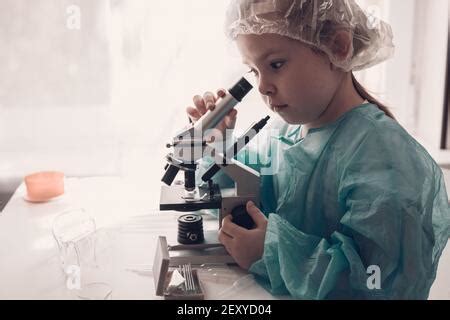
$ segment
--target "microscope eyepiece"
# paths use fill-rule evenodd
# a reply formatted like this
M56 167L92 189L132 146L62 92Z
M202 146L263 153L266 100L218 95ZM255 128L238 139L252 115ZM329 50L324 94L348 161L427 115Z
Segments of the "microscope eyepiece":
M244 78L240 78L242 79L229 90L230 94L238 101L241 102L244 97L253 89L253 86Z
M241 78L232 88L227 91L227 94L216 102L216 106L214 110L208 110L194 125L194 130L201 133L202 138L207 130L215 128L234 107L243 100L243 98L254 88L245 78Z

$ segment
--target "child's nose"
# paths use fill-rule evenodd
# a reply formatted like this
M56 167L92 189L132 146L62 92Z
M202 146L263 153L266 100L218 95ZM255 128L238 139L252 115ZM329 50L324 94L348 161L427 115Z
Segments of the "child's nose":
M269 83L265 81L260 80L258 88L260 93L263 95L268 96L272 96L276 93L276 89L274 85Z

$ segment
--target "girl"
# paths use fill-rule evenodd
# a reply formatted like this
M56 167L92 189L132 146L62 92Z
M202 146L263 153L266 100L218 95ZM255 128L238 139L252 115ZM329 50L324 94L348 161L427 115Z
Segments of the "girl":
M354 78L352 71L370 67L389 58L393 52L391 28L383 22L371 21L353 0L233 0L227 15L227 35L236 42L244 62L255 75L259 91L265 104L283 119L283 123L273 125L283 134L277 139L270 138L258 156L276 162L278 170L269 175L262 174L260 208L249 202L246 208L257 226L251 231L234 225L229 215L225 219L218 238L241 267L256 275L261 284L276 295L289 294L296 298L309 299L363 299L372 298L405 299L426 299L435 277L439 258L450 235L450 216L446 191L441 170L428 154L396 121L387 108L370 96ZM193 122L213 106L217 98L212 92L194 98L194 106L187 110ZM234 109L219 126L220 130L233 128L238 114ZM243 153L237 157L244 162Z

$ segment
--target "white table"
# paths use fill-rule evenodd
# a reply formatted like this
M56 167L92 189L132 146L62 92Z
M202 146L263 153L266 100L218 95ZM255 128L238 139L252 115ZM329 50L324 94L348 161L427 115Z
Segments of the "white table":
M51 230L55 216L71 208L83 208L96 219L97 229L105 230L112 245L112 253L113 267L109 275L108 282L113 290L112 299L162 299L155 295L153 275L148 269L152 267L158 235L164 235L170 239L176 236L177 218L181 213L162 213L156 210L157 195L151 196L148 190L128 181L118 178L105 177L101 178L66 179L66 194L61 199L43 204L33 204L22 199L26 191L22 183L0 216L0 299L72 299L77 297L72 291L67 289L65 277L60 265L58 249ZM222 266L200 270L200 275L207 299L229 298L234 299L275 299L243 271L237 267ZM218 228L217 220L205 216L205 228ZM238 290L228 291L233 283L243 286Z
M97 227L108 231L114 246L114 268L109 281L113 290L112 299L161 299L155 295L153 278L151 272L135 273L129 269L151 268L153 261L157 239L159 235L175 238L176 220L180 213L162 213L157 210L158 194L151 194L146 187L119 178L104 177L79 179L73 178L66 180L66 195L59 200L43 204L31 204L22 199L25 192L24 184L20 186L0 216L0 299L73 299L75 294L66 288L65 277L61 269L57 246L51 231L54 218L66 209L82 207L96 219ZM251 279L239 268L223 267L210 270L203 270L200 274L207 299L248 299L265 300L274 298ZM450 299L450 245L447 245L440 262L437 278L430 293L430 299ZM216 228L216 220L205 218L205 226ZM229 290L233 282L239 286L239 290Z

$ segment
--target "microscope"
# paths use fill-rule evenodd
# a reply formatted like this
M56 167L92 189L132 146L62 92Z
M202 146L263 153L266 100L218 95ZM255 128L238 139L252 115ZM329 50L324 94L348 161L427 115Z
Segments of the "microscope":
M249 200L259 205L260 176L258 172L234 159L238 152L244 148L260 131L268 123L269 116L254 124L226 150L219 150L210 133L224 118L254 87L244 78L242 78L227 91L224 97L219 99L214 110L210 110L194 123L190 124L176 135L167 147L174 150L166 156L167 163L162 181L165 185L161 186L160 205L160 211L176 211L186 213L178 218L178 231L177 244L168 244L165 237L159 237L154 269L156 273L167 272L169 266L213 264L222 264L235 263L233 259L218 240L218 230L210 230L203 233L202 216L195 212L208 209L217 209L219 213L218 220L220 229L222 220L226 215L231 214L233 223L250 230L254 227L254 223L246 210L246 205ZM223 172L234 182L234 186L227 188L222 188L212 180L219 172ZM199 177L198 173L201 159L208 157L214 160L212 165ZM174 181L180 172L184 174L184 180ZM197 178L201 179L201 183L197 183Z

